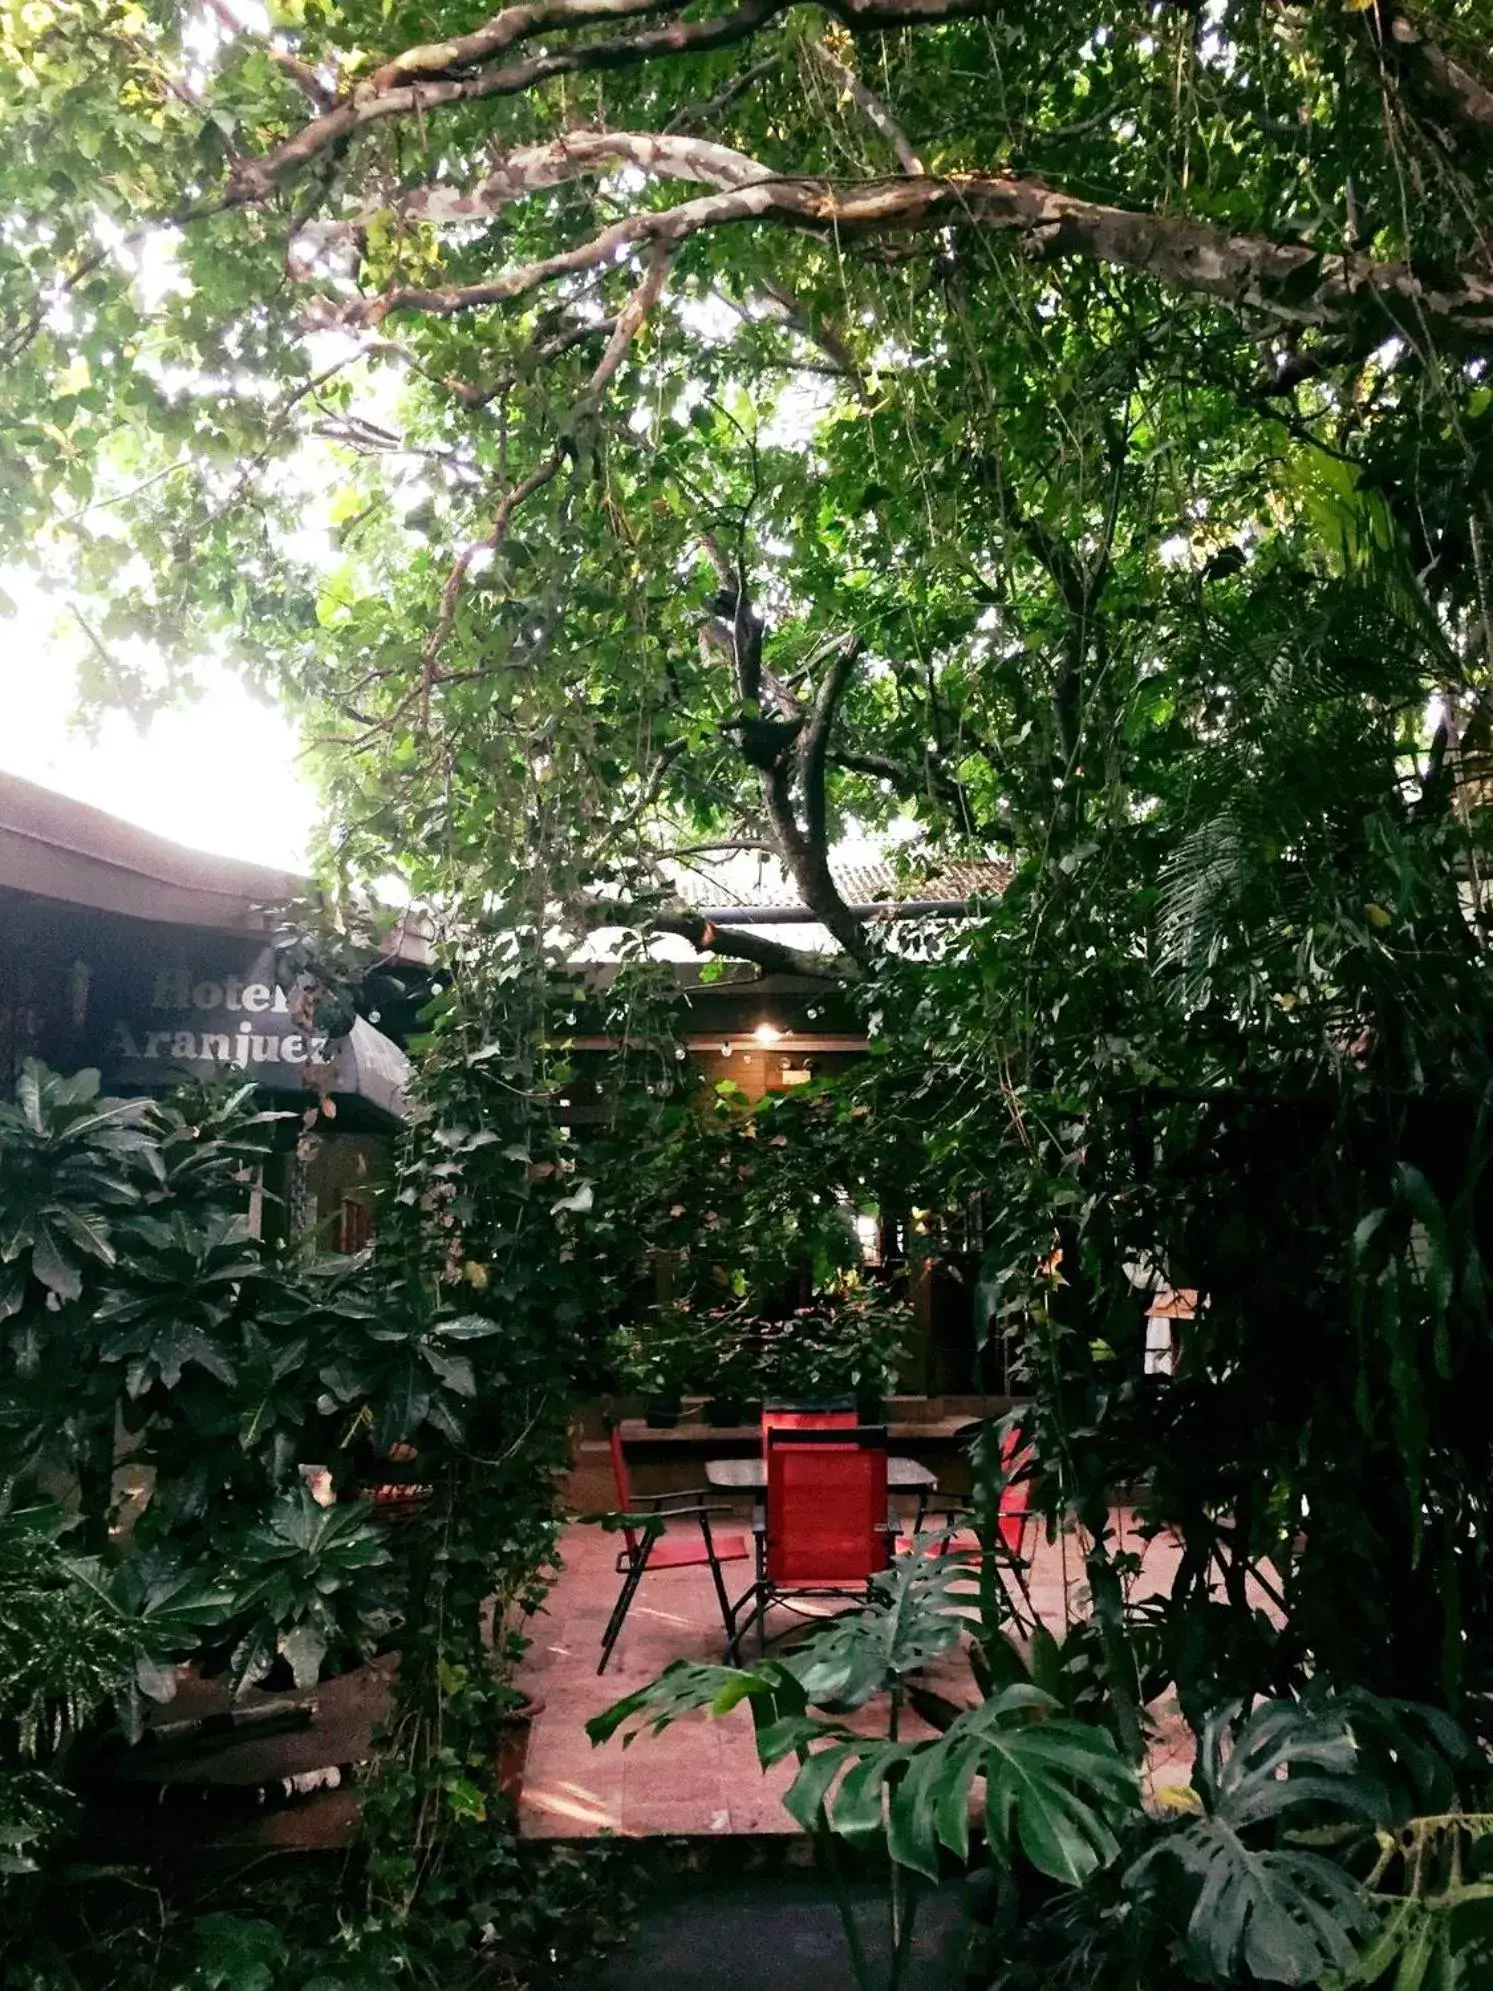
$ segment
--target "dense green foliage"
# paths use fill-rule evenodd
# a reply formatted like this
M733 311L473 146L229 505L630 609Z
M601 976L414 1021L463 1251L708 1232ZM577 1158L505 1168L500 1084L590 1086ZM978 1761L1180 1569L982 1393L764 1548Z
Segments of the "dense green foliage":
M483 1312L473 1283L421 1272L422 1252L444 1253L449 1235L392 1212L381 1260L321 1261L252 1234L245 1207L281 1116L255 1111L251 1090L188 1090L157 1101L100 1099L96 1072L65 1079L30 1064L0 1118L0 1249L6 1268L4 1415L11 1503L0 1520L0 1846L13 1881L0 1927L7 1981L50 1991L85 1983L154 1991L190 1984L299 1985L313 1953L325 1985L376 1991L414 1967L455 1985L464 1970L503 1984L557 1971L594 1940L597 1911L569 1929L573 1904L597 1884L576 1862L522 1861L498 1793L495 1736L553 1532L550 1469L561 1464L572 1379L554 1363L553 1318L526 1344L511 1313ZM137 1924L139 1880L115 1881L98 1854L134 1856L129 1791L111 1780L116 1738L137 1739L149 1705L173 1699L184 1663L230 1683L308 1687L379 1649L400 1652L402 1745L366 1788L370 1845L330 1930L324 1885L277 1882L271 1924L262 1886L194 1895L189 1876L165 1874L159 1932ZM379 1524L361 1492L387 1475L389 1447L415 1448L428 1506L397 1531ZM433 1055L427 1148L413 1142L400 1178L411 1195L470 1135L441 1122ZM320 1505L300 1467L323 1466L336 1504ZM459 1859L432 1857L465 1830Z
M1097 1686L1121 1756L1139 1755L1146 1699L1169 1683L1199 1730L1222 1705L1364 1691L1435 1705L1482 1729L1493 1666L1485 878L1493 618L1493 61L1488 0L1152 3L842 0L829 7L558 0L502 12L343 0L204 19L161 0L35 0L0 9L0 523L89 631L88 693L147 706L182 689L202 653L226 649L304 715L327 789L329 883L402 876L435 913L445 954L392 1248L410 1307L326 1392L392 1439L422 1419L439 1454L449 1546L409 1574L409 1646L434 1737L437 1625L474 1627L483 1595L530 1596L571 1392L601 1378L600 1343L653 1247L747 1298L753 1231L781 1245L806 1176L893 1213L983 1211L981 1304L1030 1380L1038 1500L1084 1527ZM742 1174L681 1171L750 1137L679 1113L676 1050L645 974L608 996L618 1114L596 1139L561 1130L572 994L555 971L600 926L817 973L859 1002L876 1055L818 1120ZM199 1358L237 1318L236 1240L139 1211L83 1236L43 1186L14 1233L49 1322L108 1335L97 1399L222 1406L235 1389ZM1010 880L966 922L897 938L846 905L826 861L837 837L886 833L912 881L956 858L1001 856ZM836 946L811 960L679 904L676 871L708 846L762 849L782 864ZM419 1896L471 1780L439 1745L409 1751L417 1831L382 1838L390 1926ZM1095 1970L1120 1875L1216 1877L1213 1841L1180 1836L1144 1867L1115 1863L1035 1928ZM1171 1594L1134 1615L1107 1515L1116 1488L1137 1486L1185 1545ZM1425 1889L1463 1850L1445 1823L1420 1826L1397 1926L1409 1984L1460 1969ZM1139 1292L1162 1277L1207 1295L1176 1377L1141 1375ZM118 1224L144 1225L150 1252L112 1326L89 1311ZM506 1329L481 1377L445 1328L462 1292ZM1193 1945L1217 1981L1262 1968L1247 1931ZM275 1475L273 1411L261 1438L213 1453L213 1470ZM1277 1845L1276 1879L1337 1915L1333 1884ZM1199 1778L1208 1819L1233 1828L1218 1766ZM100 1480L84 1430L44 1434Z

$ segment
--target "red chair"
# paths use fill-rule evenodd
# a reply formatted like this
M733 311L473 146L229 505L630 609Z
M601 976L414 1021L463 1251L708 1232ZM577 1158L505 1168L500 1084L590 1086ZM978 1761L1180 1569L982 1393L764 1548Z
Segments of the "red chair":
M889 1565L892 1528L888 1518L886 1432L883 1427L807 1425L773 1425L766 1430L767 1480L765 1515L756 1524L757 1570L755 1582L727 1612L727 1659L737 1664L746 1623L755 1623L759 1645L766 1648L765 1613L775 1603L795 1608L794 1599L867 1591L872 1578Z
M1036 1620L1027 1579L1037 1518L1029 1497L1033 1452L1014 1423L1001 1434L1001 1484L997 1504L997 1532L1002 1546L994 1553L1014 1617L1020 1626L1024 1615L1034 1625ZM968 1520L974 1511L969 1502L935 1495L921 1499L911 1541L901 1544L904 1551L919 1545L932 1555L979 1559L986 1551L976 1531L958 1526L959 1520ZM929 1507L945 1518L942 1528L927 1530L924 1522Z
M622 1534L623 1546L616 1559L616 1571L625 1580L604 1632L598 1674L604 1671L643 1577L647 1572L709 1565L725 1628L730 1631L729 1603L720 1566L722 1562L747 1559L752 1554L745 1534L730 1533L717 1537L712 1533L711 1514L723 1511L708 1488L651 1496L636 1496L632 1492L620 1427L614 1419L606 1422L620 1513L607 1518ZM667 1522L697 1519L701 1532L701 1541L666 1535Z
M1001 1462L1003 1482L998 1505L999 1527L1002 1538L1013 1554L1022 1555L1024 1542L1035 1525L1035 1516L1030 1505L1029 1493L1033 1455L1031 1446L1023 1440L1019 1425L1012 1423L1003 1434L1001 1442Z

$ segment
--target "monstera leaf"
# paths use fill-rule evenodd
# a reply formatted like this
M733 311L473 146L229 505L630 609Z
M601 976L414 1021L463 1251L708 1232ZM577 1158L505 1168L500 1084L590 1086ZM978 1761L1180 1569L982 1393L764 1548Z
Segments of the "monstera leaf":
M703 1711L718 1717L749 1701L767 1703L770 1718L805 1713L805 1699L780 1660L766 1660L750 1669L681 1660L672 1662L656 1679L618 1701L585 1724L593 1745L600 1745L622 1730L624 1749L642 1734L659 1735L680 1716Z
M1139 1806L1136 1777L1105 1731L1064 1718L1050 1697L1031 1687L1013 1686L958 1715L944 1734L910 1742L864 1736L810 1711L804 1684L815 1671L799 1654L791 1661L767 1660L750 1670L677 1661L658 1678L586 1724L594 1744L628 1727L623 1746L643 1732L658 1733L684 1714L703 1710L720 1716L749 1701L756 1719L759 1757L765 1768L793 1754L800 1758L799 1772L784 1799L785 1809L806 1830L864 1844L883 1839L896 1864L936 1878L943 1849L967 1858L972 1795L982 1791L987 1837L994 1856L1008 1863L1018 1850L1032 1866L1053 1878L1076 1886L1116 1857L1118 1825Z
M982 1795L987 1841L993 1856L1008 1865L1018 1850L1031 1865L1055 1880L1077 1886L1117 1856L1116 1825L1140 1802L1135 1776L1106 1732L1063 1718L1052 1699L1034 1688L1012 1687L960 1715L942 1736L912 1743L871 1741L842 1730L823 1728L784 1801L788 1811L807 1831L826 1827L842 1838L865 1841L885 1835L888 1851L895 1862L936 1879L942 1849L968 1857L971 1797ZM793 1746L792 1723L758 1740L771 1755Z
M1362 1774L1344 1713L1271 1701L1240 1722L1238 1704L1216 1711L1205 1726L1193 1779L1203 1814L1172 1827L1126 1872L1127 1885L1145 1893L1180 1886L1187 1914L1185 1943L1194 1967L1210 1981L1235 1982L1241 1973L1258 1982L1299 1986L1316 1985L1327 1972L1352 1967L1358 1941L1375 1923L1368 1899L1344 1868L1287 1836L1292 1828L1381 1823L1389 1805L1380 1783Z
M970 1569L957 1558L925 1554L898 1556L890 1569L873 1578L871 1600L865 1608L836 1619L783 1664L797 1676L809 1701L822 1707L855 1708L925 1666L956 1644L962 1633L978 1620L978 1586Z

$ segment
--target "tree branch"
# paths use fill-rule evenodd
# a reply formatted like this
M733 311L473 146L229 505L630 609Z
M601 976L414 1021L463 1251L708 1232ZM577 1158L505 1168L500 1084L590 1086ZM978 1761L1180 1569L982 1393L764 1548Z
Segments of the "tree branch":
M736 12L711 19L587 43L448 80L439 79L433 62L429 78L375 88L371 82L258 160L235 162L229 202L239 204L265 200L276 185L296 175L314 156L341 145L362 127L385 119L427 114L453 104L521 94L557 76L637 66L655 57L714 50L743 42L792 4L792 0L744 0ZM517 8L495 17L492 27L516 14L530 16L531 9ZM571 19L585 18L580 7L571 9Z
M707 952L752 962L770 972L809 977L830 982L842 982L857 978L858 970L853 960L796 949L744 928L716 928L697 914L682 911L652 915L649 922L657 931L683 937L699 952Z
M918 154L914 151L901 127L875 95L824 43L815 41L809 44L811 52L834 81L860 108L874 127L890 144L904 172L912 176L922 176L925 170Z
M389 118L424 115L454 104L523 93L557 76L638 66L654 58L716 50L742 43L796 4L798 0L745 0L731 13L573 45L504 65L481 66L483 56L501 53L547 26L582 26L609 18L632 18L682 5L682 0L537 0L537 4L506 9L468 36L406 51L387 62L351 95L258 160L236 161L229 197L230 205L263 200L275 184L295 175L313 156L338 146L363 126ZM978 17L1000 12L1003 0L827 0L827 10L853 29L925 24Z
M807 723L798 739L800 777L804 800L806 839L811 846L827 849L827 817L825 775L825 760L837 708L865 646L861 638L852 636L842 639L819 686Z
M608 385L664 286L673 256L661 246L655 249L642 279L620 311L606 349L585 390L571 410L563 428L560 442L531 473L503 495L488 533L465 547L447 576L442 592L437 618L422 654L419 687L422 730L428 730L430 700L439 654L452 629L460 594L472 561L479 552L495 553L507 538L515 510L558 475L574 430L597 409Z
M702 638L723 651L732 663L736 696L744 711L751 712L760 706L762 686L762 646L765 630L753 607L742 570L730 562L711 533L700 533L700 542L717 575L721 590L717 600L723 614L706 620L701 629Z
M604 318L591 323L576 323L548 338L534 341L523 356L526 363L535 366L546 364L584 343L599 338L610 338L617 326L617 318ZM478 385L447 374L440 381L469 409L482 410L515 386L520 377L520 367L516 364L507 369L488 385Z
M405 50L375 70L367 85L372 93L383 93L410 79L425 81L460 76L480 67L484 61L548 28L588 25L600 21L633 18L666 11L681 12L688 0L538 0L534 3L505 8L471 32L439 43L421 45Z
M1493 142L1493 91L1441 49L1411 13L1394 0L1376 0L1367 13L1344 16L1371 38L1384 66L1464 127L1464 133L1487 145Z
M1034 260L1074 257L1138 271L1246 315L1347 334L1363 347L1397 332L1413 344L1475 349L1493 345L1493 281L1468 273L1420 274L1410 266L1226 232L1182 216L1129 210L1080 199L1028 179L982 174L841 183L820 177L780 175L728 147L669 134L585 132L514 151L476 192L464 195L433 188L404 202L404 212L428 220L470 220L567 178L622 163L654 176L703 182L717 190L666 209L629 214L582 243L468 286L402 287L343 307L343 323L377 324L397 309L449 315L520 298L560 278L605 267L629 249L648 243L672 248L699 234L757 220L841 235L937 230L962 223L1013 236Z
M828 765L888 782L898 794L909 797L927 796L939 801L955 815L962 833L971 836L989 836L989 829L979 824L963 784L943 767L930 750L921 768L908 765L882 754L830 749L826 757Z
M269 58L289 76L317 110L324 113L337 103L336 91L328 87L312 67L271 40L264 39L236 14L225 0L207 0L208 7L234 38L251 37Z
M768 855L777 855L777 845L767 840L755 837L740 836L682 845L654 853L654 860L659 863L695 856L722 853L742 853Z
M862 647L854 638L843 642L808 711L762 665L764 627L751 602L743 573L729 562L712 535L701 534L701 541L722 585L716 605L734 610L729 629L722 618L708 617L701 629L701 641L736 659L735 685L742 715L722 728L739 734L743 756L757 772L765 811L780 856L807 906L815 912L851 960L863 966L869 955L865 932L840 895L828 863L823 757L838 700ZM801 827L793 802L793 772L796 767L804 793L805 823ZM782 719L765 719L760 712L765 680Z
M825 355L830 373L843 375L850 380L859 399L869 408L873 401L864 373L839 334L822 316L817 317L779 283L769 278L761 282L761 290L784 311L786 324Z
M765 76L782 67L782 53L774 53L748 66L712 97L684 107L671 118L665 128L669 133L701 126L709 127L739 97L743 95Z

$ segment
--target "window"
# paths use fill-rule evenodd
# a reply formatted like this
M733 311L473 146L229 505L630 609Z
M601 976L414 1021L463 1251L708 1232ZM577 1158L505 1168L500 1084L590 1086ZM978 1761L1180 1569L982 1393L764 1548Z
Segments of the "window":
M335 1227L335 1247L339 1252L351 1255L363 1250L371 1243L373 1235L373 1210L367 1199L354 1195L344 1195L341 1199Z

